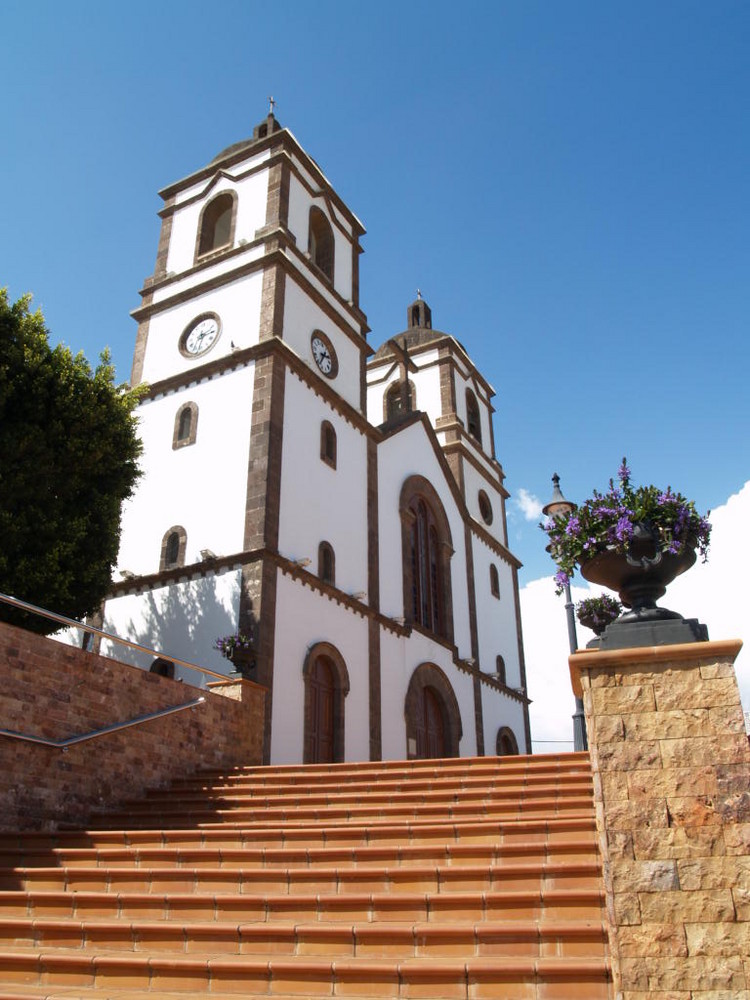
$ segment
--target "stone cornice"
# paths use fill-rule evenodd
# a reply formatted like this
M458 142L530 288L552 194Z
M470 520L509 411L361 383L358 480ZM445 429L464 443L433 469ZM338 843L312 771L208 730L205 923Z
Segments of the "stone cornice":
M166 311L177 305L271 266L278 265L306 292L311 296L331 320L360 348L363 342L368 355L373 351L364 339L369 329L364 312L346 300L331 286L326 289L347 316L352 326L359 328L360 334L355 333L340 314L292 262L284 251L289 251L309 268L313 267L308 258L298 250L291 234L283 226L270 230L263 230L263 235L245 244L229 248L203 259L185 271L146 284L140 293L145 302L131 312L131 316L139 323L160 312ZM236 257L270 242L276 244L263 254L226 271L215 274L154 302L152 297L155 291L161 291L212 268L215 263Z
M276 131L248 143L220 160L215 160L159 191L160 197L165 201L177 195L180 191L204 181L209 181L216 173L227 170L252 156L256 156L268 150L273 152L263 162L263 166L267 166L275 160L285 156L291 160L292 152L298 157L306 169L328 193L337 208L346 218L356 236L363 235L366 231L361 222L335 191L319 166L304 150L290 131L284 127Z

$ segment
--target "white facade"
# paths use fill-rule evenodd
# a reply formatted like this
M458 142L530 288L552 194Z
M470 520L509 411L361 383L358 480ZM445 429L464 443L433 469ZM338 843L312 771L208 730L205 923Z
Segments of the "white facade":
M363 227L293 137L269 116L250 140L225 149L212 163L162 192L165 204L156 270L142 292L133 381L148 383L140 410L144 475L123 513L119 571L104 610L104 628L170 655L226 674L234 667L213 648L217 637L240 631L253 641L246 675L269 688L265 756L273 763L530 751L515 558L506 548L504 472L494 456L491 389L457 340L432 329L429 308L419 298L408 310L407 329L372 355L358 298L358 261ZM199 675L177 666L175 677L199 684ZM133 653L133 661L148 669L148 657ZM403 389L406 370L414 397Z

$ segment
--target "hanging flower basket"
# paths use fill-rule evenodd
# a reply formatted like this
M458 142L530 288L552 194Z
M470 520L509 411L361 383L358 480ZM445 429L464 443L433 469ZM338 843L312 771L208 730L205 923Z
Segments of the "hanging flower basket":
M217 638L214 644L214 648L221 652L224 657L232 662L235 669L231 675L249 678L254 676L256 661L256 655L253 641L251 637L241 632Z
M608 625L617 619L622 611L623 607L620 601L605 594L598 597L587 598L578 602L575 607L576 615L580 624L592 630L597 636L601 635Z

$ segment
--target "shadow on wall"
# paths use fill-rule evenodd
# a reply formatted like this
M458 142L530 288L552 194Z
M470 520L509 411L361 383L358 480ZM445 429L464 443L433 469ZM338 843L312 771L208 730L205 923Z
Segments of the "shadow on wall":
M216 638L236 631L236 614L233 609L238 605L239 583L235 578L222 595L217 591L216 578L211 577L175 584L139 597L139 614L125 622L107 620L104 627L108 631L157 650L167 658L171 655L203 665L220 672L230 673L231 664L212 648ZM104 642L101 651L124 662L147 668L151 665L152 658L127 647ZM175 678L196 686L203 686L208 678L196 671L176 665ZM253 633L258 633L253 620Z

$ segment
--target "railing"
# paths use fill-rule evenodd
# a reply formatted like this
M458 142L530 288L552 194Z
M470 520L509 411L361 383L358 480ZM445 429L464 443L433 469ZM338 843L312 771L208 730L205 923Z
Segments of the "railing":
M112 634L88 624L84 624L76 620L40 608L34 605L0 593L0 601L18 609L36 614L67 626L76 628L123 645L156 658L164 659L170 662L222 680L227 680L227 675L179 658L164 653Z
M135 717L130 720L69 737L63 740L54 740L4 729L0 729L0 735L13 739L42 745L53 748L65 750L70 746L106 735L169 715L178 713L196 706L205 702L205 697L201 696L192 701Z
M226 675L183 659L171 656L129 640L119 637L93 626L41 608L30 603L0 593L0 601L17 609L35 614L66 626L76 628L157 658L166 660L170 662L225 681ZM0 729L0 736L27 742L39 744L64 751L70 746L132 727L169 715L178 713L205 703L205 697L201 696L188 702L131 718L125 722L117 723L81 734L74 735L62 740L54 740L10 730Z

